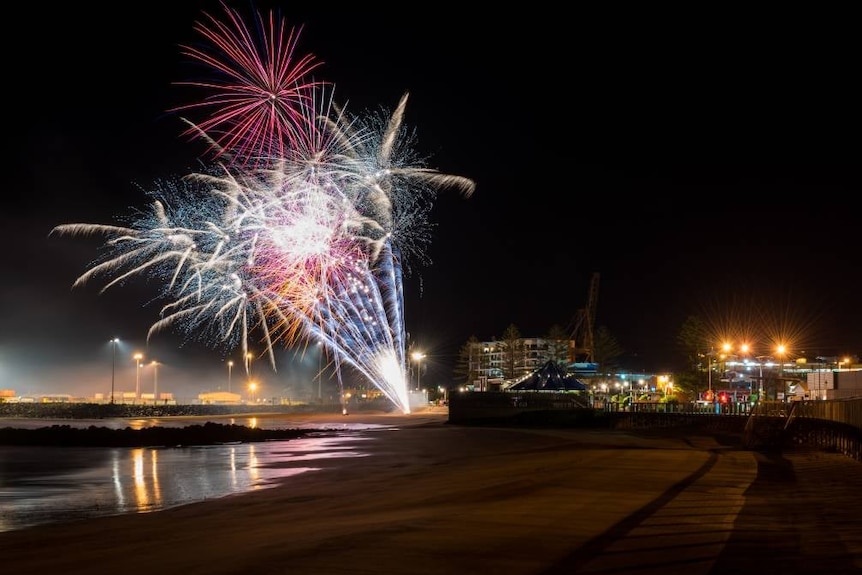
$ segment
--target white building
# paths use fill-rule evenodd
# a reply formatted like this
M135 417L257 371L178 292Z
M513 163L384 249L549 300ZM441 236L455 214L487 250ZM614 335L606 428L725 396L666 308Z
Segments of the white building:
M820 370L812 371L807 374L807 388L806 399L819 400L844 399L854 397L862 397L862 369L842 369L840 370Z

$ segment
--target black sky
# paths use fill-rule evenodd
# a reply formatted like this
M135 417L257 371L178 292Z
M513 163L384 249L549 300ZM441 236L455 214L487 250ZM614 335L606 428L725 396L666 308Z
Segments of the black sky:
M861 44L847 13L606 13L521 7L510 12L433 9L346 11L287 3L280 6L289 23L302 27L299 49L324 61L320 72L353 111L394 107L404 92L410 92L406 123L416 130L418 150L440 171L474 178L478 188L470 199L442 190L432 217L435 228L428 255L432 262L405 280L408 332L429 355L429 377L448 383L456 351L471 335L490 340L514 323L524 336L543 336L554 323L566 328L586 302L591 275L600 274L596 325L606 327L625 351L624 363L631 370L665 370L680 365L676 336L685 317L699 315L718 333L749 334L763 350L767 334L792 336L796 351L808 355L862 354L860 291L860 91L857 85ZM80 363L95 363L90 379L106 378L107 339L116 335L140 347L159 310L145 304L153 295L145 287L97 295L97 287L72 291L71 284L95 256L98 243L47 237L54 225L76 222L111 223L148 203L144 191L156 180L192 172L205 149L180 137L185 125L166 110L200 96L178 85L190 71L177 46L197 39L192 28L202 9L221 14L218 2L144 2L134 8L104 8L102 3L16 6L8 20L26 32L24 41L7 38L7 121L11 174L0 220L4 287L0 294L0 388L61 392ZM185 346L176 363L194 354L220 374L224 352ZM190 378L188 388L208 386Z

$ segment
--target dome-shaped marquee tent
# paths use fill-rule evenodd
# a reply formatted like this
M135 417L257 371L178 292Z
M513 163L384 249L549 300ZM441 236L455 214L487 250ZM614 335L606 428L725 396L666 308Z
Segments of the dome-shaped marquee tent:
M587 390L587 385L572 375L566 373L560 368L558 364L552 361L548 361L542 366L524 378L507 389L509 391L551 391L555 392L570 391L583 391Z

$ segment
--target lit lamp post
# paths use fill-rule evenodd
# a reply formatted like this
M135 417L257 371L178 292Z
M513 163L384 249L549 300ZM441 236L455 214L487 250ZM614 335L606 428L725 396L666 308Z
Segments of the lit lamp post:
M143 355L141 353L137 353L132 357L135 361L136 367L136 385L135 400L137 401L140 397L140 376L141 360L143 359Z
M787 351L786 346L782 344L779 344L776 349L776 353L779 359L779 378L781 382L782 392L785 396L785 397L781 399L786 399L786 386L783 379L783 373L784 357Z
M253 382L249 382L249 388L250 396L252 403L254 403L255 393L255 392L257 388L257 383Z
M412 354L412 358L417 364L417 383L416 388L417 392L420 388L421 376L421 361L426 357L424 353L419 352L415 352Z
M119 343L119 339L115 337L109 341L112 345L112 365L111 388L111 392L110 403L114 404L115 382L116 351L117 345Z
M157 403L158 396L157 395L158 371L159 363L154 360L150 363L153 367L153 383L154 387L153 400L153 406Z
M758 401L764 401L764 391L763 368L763 362L771 358L768 356L757 356L756 358L758 362L759 370L759 378Z
M231 390L231 386L232 372L233 362L234 361L230 360L227 362L228 368L228 391L230 394Z

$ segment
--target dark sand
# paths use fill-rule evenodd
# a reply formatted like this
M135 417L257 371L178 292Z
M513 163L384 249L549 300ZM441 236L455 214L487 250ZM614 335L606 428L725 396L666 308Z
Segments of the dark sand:
M664 433L638 434L607 430L479 428L449 425L445 411L408 415L307 416L341 423L341 419L398 426L393 430L367 432L369 457L327 460L322 470L292 477L282 486L151 513L118 516L0 533L0 571L3 575L76 574L156 575L165 574L537 574L592 573L624 574L825 573L832 575L862 572L862 464L843 455L804 451L767 454L747 451L709 436Z

